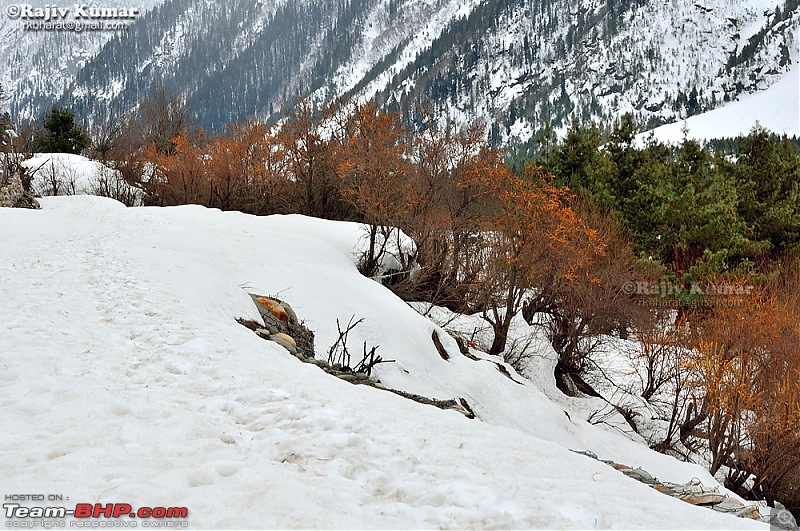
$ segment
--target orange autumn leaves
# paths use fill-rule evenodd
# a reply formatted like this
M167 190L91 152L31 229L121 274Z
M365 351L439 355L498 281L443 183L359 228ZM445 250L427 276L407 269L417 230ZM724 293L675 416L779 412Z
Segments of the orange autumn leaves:
M790 486L800 484L800 309L796 301L800 280L797 266L786 265L773 279L764 282L727 301L720 301L710 313L696 320L691 327L690 349L682 363L689 380L699 421L695 435L707 440L711 453L710 469L713 473L723 467L728 467L728 487L740 490L753 477L750 493L758 498L798 500L798 493ZM748 279L740 279L739 283L744 287Z
M236 124L217 136L185 132L173 139L168 150L151 145L143 154L151 175L146 185L151 203L162 205L194 203L225 210L238 210L257 214L294 213L366 223L368 230L367 249L359 260L359 269L367 276L377 276L384 256L390 252L406 269L415 261L421 266L413 281L395 286L408 297L447 305L453 309L490 312L499 338L492 352L502 352L509 320L520 310L526 291L552 278L567 281L591 281L590 264L604 252L601 238L571 209L572 195L534 167L520 177L507 169L501 152L485 147L485 136L479 127L460 130L426 121L419 131L405 124L399 114L379 110L373 103L334 105L317 110L307 103L300 103L279 127L269 128L259 123ZM388 248L399 243L399 229L413 238L415 251Z

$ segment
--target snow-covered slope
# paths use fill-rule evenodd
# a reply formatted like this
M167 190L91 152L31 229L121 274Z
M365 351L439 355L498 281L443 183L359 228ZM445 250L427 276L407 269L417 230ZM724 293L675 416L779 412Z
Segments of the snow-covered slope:
M792 136L800 136L800 65L795 64L790 72L765 91L743 95L736 101L731 102L719 108L691 117L686 120L669 124L656 128L652 132L656 139L666 142L679 142L687 131L686 137L702 140L747 135L756 124L776 133Z
M127 184L119 172L97 161L89 159L80 155L63 153L39 153L23 161L22 165L32 176L31 186L36 194L44 196L61 195L103 195L119 199L123 195L129 198L131 202L125 204L136 205L141 204L141 191Z
M669 2L599 2L595 0L564 0L555 3L500 2L494 11L482 4L467 15L460 31L450 29L443 38L431 42L433 64L423 61L403 69L407 55L424 55L424 51L407 45L387 71L399 72L388 84L382 76L366 87L365 95L380 90L386 100L402 101L408 95L430 101L439 114L463 122L479 116L495 127L496 138L525 138L549 120L553 126L566 126L573 119L607 124L626 112L632 112L640 123L649 124L675 120L721 104L727 99L766 88L777 81L798 58L796 37L800 23L800 14L776 0L676 0Z
M3 493L60 493L72 503L129 503L135 506L187 506L192 528L419 528L765 528L763 524L724 515L669 498L595 460L570 452L568 448L593 450L601 456L646 469L664 481L684 482L696 476L709 486L714 482L703 469L654 453L636 442L589 424L554 400L556 390L545 368L534 382L513 383L488 362L462 357L452 340L444 341L453 356L447 362L438 355L429 337L435 326L380 285L357 274L352 251L361 235L358 225L293 216L256 217L189 206L172 208L127 208L109 199L78 196L43 198L41 211L0 209L0 225L5 229L0 261L0 415L5 434L0 459ZM380 345L379 354L397 362L377 366L383 383L438 398L465 397L481 420L419 404L376 389L350 385L292 357L275 343L264 341L234 321L239 317L259 318L248 292L276 295L289 302L316 334L317 357L323 357L336 336L336 318L365 317L365 323L352 332L353 345ZM552 364L552 352L541 346L542 366Z

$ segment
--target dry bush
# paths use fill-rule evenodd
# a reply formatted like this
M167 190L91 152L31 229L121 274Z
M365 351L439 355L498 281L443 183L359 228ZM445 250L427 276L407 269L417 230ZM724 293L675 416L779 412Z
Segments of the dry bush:
M296 202L291 197L292 182L287 175L287 164L276 146L275 133L263 124L249 122L232 126L229 131L236 145L234 149L239 159L234 162L236 168L231 172L243 181L233 203L233 208L252 214L263 215L293 213L292 204Z
M341 197L337 172L336 145L330 140L336 138L342 106L340 102L333 103L316 112L309 101L302 100L292 110L284 110L286 118L275 137L275 146L277 153L285 162L285 177L290 186L288 194L292 201L291 211L311 216L332 219L347 219L349 214L345 204Z
M779 500L796 508L798 504L797 480L800 474L800 315L796 300L800 282L796 268L788 267L773 281L759 288L746 290L743 295L726 297L718 302L711 313L698 320L691 331L694 351L685 364L693 390L693 405L681 428L683 440L690 446L701 441L710 450L710 470L714 473L724 467L727 471L726 484L732 489L756 499ZM738 284L746 288L747 279L740 279ZM734 281L726 279L728 286Z
M32 179L33 186L33 190L37 195L44 196L68 196L75 195L78 191L78 183L80 176L78 170L72 166L64 163L55 157L52 157L43 164L29 172Z
M142 190L126 182L121 172L114 170L107 166L103 165L94 171L94 175L90 178L89 191L92 195L111 198L116 200L129 207L142 205Z
M787 258L779 264L779 275L766 285L766 292L770 299L770 313L773 317L770 328L772 341L768 357L759 373L758 384L759 401L749 428L751 435L751 451L745 459L749 472L754 475L752 490L756 497L769 500L771 506L775 500L779 500L797 515L800 510L800 258ZM731 477L730 483L738 488L740 477Z
M564 285L581 281L593 282L589 267L592 261L603 254L605 246L596 233L580 219L570 205L572 197L567 189L554 186L548 176L531 167L525 177L518 177L501 166L488 167L476 176L479 183L485 187L487 204L491 210L484 228L488 238L486 267L470 296L483 305L483 318L493 327L495 336L490 353L499 354L504 350L511 319L523 309L528 291L552 285ZM551 311L560 304L554 299Z
M179 135L171 140L172 149L168 152L161 151L156 144L151 144L145 149L143 158L147 163L148 169L142 183L148 195L148 203L163 206L190 204L208 205L212 198L212 189L207 168L208 160L205 154L206 140L201 131L191 135Z
M179 137L186 137L190 129L192 118L191 110L187 102L177 95L169 93L162 85L151 96L143 101L138 110L138 119L137 123L138 135L145 146L153 147L159 154L173 154L178 146L175 140Z
M234 210L261 215L295 212L296 201L290 195L294 191L283 155L277 148L275 136L264 124L252 122L231 125L222 133L208 137L200 131L175 137L169 142L172 147L169 151L160 151L155 143L141 149L142 155L116 159L112 164L124 175L126 182L137 182L147 191L147 203L161 206L191 203L224 210Z
M413 171L410 176L409 190L411 210L399 226L414 239L419 270L411 277L392 288L408 300L425 300L464 313L472 313L478 308L467 296L468 287L475 281L483 266L483 242L481 225L484 214L479 182L476 177L479 173L502 163L497 153L483 149L484 137L483 129L478 126L457 130L452 126L440 128L430 119L423 129L414 135L412 148Z
M23 159L30 158L35 151L36 122L32 121L20 121L15 131L18 136L13 141L4 151L12 151L21 155Z
M90 143L86 151L88 157L106 164L122 153L123 146L130 149L132 135L137 134L132 113L110 113L107 117L94 124L88 132ZM137 142L138 147L142 142Z
M359 269L365 276L375 276L391 244L399 241L398 228L410 215L415 198L410 179L412 167L409 161L407 129L402 122L399 114L380 111L373 102L355 106L345 124L343 133L338 144L336 160L342 198L353 207L356 220L368 225L367 248L360 260ZM402 249L395 249L395 255L403 256ZM402 266L408 267L408 259Z
M205 150L206 169L210 188L208 206L225 210L235 210L246 211L251 204L255 186L262 169L267 133L266 127L256 123L233 124L223 133L210 138Z
M639 380L639 389L630 389L630 393L639 395L647 402L653 420L663 423L664 428L651 436L648 442L651 448L657 451L685 459L688 457L686 449L679 444L680 427L689 406L690 390L684 370L683 360L686 354L686 338L684 332L670 324L671 316L654 310L649 321L641 322L636 333L638 348L631 352Z
M132 186L141 190L145 189L143 181L149 161L143 156L144 148L142 141L135 127L129 124L115 140L105 156L106 160L105 164L117 171L125 182ZM147 201L148 197L144 197L142 201Z
M582 377L594 351L601 346L605 338L614 332L625 338L631 329L638 329L649 317L649 310L624 291L627 284L645 278L646 272L640 269L620 228L610 215L595 207L574 201L563 189L560 193L564 203L562 207L559 232L549 232L540 220L528 228L532 238L531 249L535 254L524 261L534 266L534 277L530 279L531 293L523 303L522 315L529 324L543 324L549 340L559 356L555 373L557 386L564 392L573 395L579 391L590 394L596 394ZM519 192L515 192L509 197L518 203ZM543 314L543 319L537 318L537 314ZM548 212L540 207L540 212Z

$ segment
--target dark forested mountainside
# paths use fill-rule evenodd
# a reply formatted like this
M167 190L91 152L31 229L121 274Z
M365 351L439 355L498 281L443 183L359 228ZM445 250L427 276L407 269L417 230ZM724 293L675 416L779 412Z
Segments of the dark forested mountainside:
M232 0L221 4L202 0L167 0L137 19L126 32L116 32L97 54L88 49L70 71L54 70L60 59L40 60L28 75L20 72L4 83L9 89L12 115L39 119L58 93L60 102L91 123L136 106L161 86L190 102L198 124L215 131L236 120L268 117L303 96L319 102L348 94L374 98L411 118L421 104L442 118L464 123L480 118L488 123L490 140L526 139L547 125L565 126L575 119L609 124L624 112L632 112L639 123L650 126L679 119L713 108L748 91L763 90L782 77L797 60L798 0L674 0L668 3L651 0L431 0L425 1L391 0L288 2L284 0Z

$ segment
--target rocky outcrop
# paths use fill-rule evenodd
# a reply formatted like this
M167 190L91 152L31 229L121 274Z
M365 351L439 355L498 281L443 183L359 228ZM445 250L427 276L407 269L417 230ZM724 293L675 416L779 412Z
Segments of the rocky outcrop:
M743 503L736 499L720 493L716 487L704 487L697 477L685 484L678 484L660 481L641 468L635 468L609 460L600 460L597 455L590 451L571 451L601 461L629 477L647 485L662 493L694 505L707 507L716 511L729 513L739 517L762 521L762 517L757 506L752 504L748 505Z
M41 207L31 193L27 192L22 185L22 176L20 170L16 169L10 171L5 163L0 170L0 207L24 208L37 209Z
M392 393L410 400L442 409L457 411L471 419L476 417L465 398L445 400L434 399L390 388L363 372L357 371L338 363L331 364L315 357L314 342L314 334L299 321L292 307L287 303L276 298L250 294L263 320L263 324L249 320L239 319L239 323L253 331L261 338L275 342L301 361L315 365L328 374L355 385L364 385ZM439 338L434 331L435 341Z
M250 294L263 320L263 326L254 331L262 337L280 344L295 356L301 355L306 358L314 356L314 334L300 322L290 304L273 297L267 297Z

